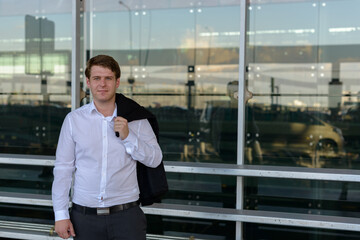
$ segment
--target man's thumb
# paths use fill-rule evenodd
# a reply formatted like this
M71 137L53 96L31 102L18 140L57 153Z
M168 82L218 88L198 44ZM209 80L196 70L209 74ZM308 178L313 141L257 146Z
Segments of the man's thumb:
M70 235L74 237L75 237L75 233L72 223L70 226Z

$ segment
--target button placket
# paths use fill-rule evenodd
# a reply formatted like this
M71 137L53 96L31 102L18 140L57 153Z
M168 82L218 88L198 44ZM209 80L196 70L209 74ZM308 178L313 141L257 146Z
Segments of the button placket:
M107 122L105 118L103 118L102 123L102 133L103 139L102 144L103 148L102 151L101 167L102 165L101 173L100 192L99 201L103 207L104 205L104 198L106 186L107 171L107 150L108 146L107 135Z

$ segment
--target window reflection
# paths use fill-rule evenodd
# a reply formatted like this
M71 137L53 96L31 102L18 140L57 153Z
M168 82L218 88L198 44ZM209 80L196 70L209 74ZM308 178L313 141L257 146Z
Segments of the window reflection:
M255 2L249 6L249 22L247 50L248 65L247 78L247 84L250 91L254 92L254 98L249 102L248 110L258 128L259 140L263 156L263 164L269 164L314 167L350 168L358 168L358 151L356 147L359 141L355 135L359 135L355 122L351 122L359 101L358 94L359 90L355 80L358 72L359 55L354 44L359 35L356 27L350 27L356 25L358 15L347 12L359 5L359 1L348 0L340 1L311 2L307 1L293 2L273 1L266 3ZM307 17L301 14L307 12Z
M14 2L0 1L1 8L0 13L1 22L0 27L2 31L0 38L0 122L0 153L47 155L54 155L62 120L70 108L71 36L71 10L71 4L57 1L37 1L18 1ZM13 8L14 4L22 7L17 9Z
M353 8L359 7L359 1L350 0L340 1L273 1L253 1L248 7L248 40L246 46L247 67L246 85L254 96L246 106L245 143L245 160L247 164L254 164L319 168L359 169L359 130L357 121L359 109L359 87L356 83L359 75L360 56L358 50L359 30L357 26L359 16ZM244 205L245 209L354 217L360 217L353 210L359 208L357 199L358 185L352 183L325 181L291 180L260 178L245 178ZM291 237L298 239L316 238L337 239L357 239L355 235L349 232L288 228L255 224L245 224L245 233L249 239L279 239ZM258 141L257 155L253 153L254 147L248 146L254 139Z

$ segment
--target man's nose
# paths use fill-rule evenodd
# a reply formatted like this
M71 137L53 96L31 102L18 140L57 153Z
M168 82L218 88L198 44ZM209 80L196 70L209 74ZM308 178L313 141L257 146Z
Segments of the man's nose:
M103 77L100 81L100 85L104 86L106 82L104 78Z

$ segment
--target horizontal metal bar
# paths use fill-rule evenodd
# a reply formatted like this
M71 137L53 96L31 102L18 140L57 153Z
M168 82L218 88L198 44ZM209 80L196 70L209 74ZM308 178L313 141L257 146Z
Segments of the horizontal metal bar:
M275 178L296 179L319 180L353 182L360 182L360 170L346 169L313 168L297 167L270 166L258 165L244 165L240 166L235 164L207 163L191 162L183 162L165 161L164 163L166 172L179 173L204 174L253 177L264 177ZM20 155L0 154L0 164L36 165L37 166L54 166L55 158L54 156L42 156Z
M233 221L253 223L264 224L270 224L288 226L304 227L339 230L360 231L360 218L354 218L333 216L317 215L292 213L274 212L268 211L242 210L221 208L205 207L184 205L170 204L155 204L150 206L141 208L146 214L150 214L166 216L207 219L216 220Z
M203 174L224 175L235 176L258 177L280 178L293 179L322 180L337 181L360 182L360 170L342 169L316 168L292 167L275 166L253 165L218 164L212 163L200 163L178 162L165 162L165 168L166 172L186 173Z
M61 238L57 236L50 236L49 233L42 232L31 230L16 229L12 229L0 227L0 237L5 238L17 239L32 240L61 240ZM69 238L70 240L74 238Z
M54 166L55 158L55 156L51 156L31 155L27 155L7 154L0 154L0 164L9 164L20 165L41 166Z
M0 192L0 203L24 204L27 205L48 206L52 206L52 204L51 195L35 194L24 193L8 192Z
M0 237L10 237L18 239L37 239L35 240L42 239L61 239L57 235L53 230L54 225L42 224L38 224L22 222L4 221L0 221ZM190 238L186 237L167 236L152 234L147 234L145 239L152 240L187 240ZM196 238L198 240L202 239Z
M356 231L360 231L360 218L355 218L332 216L291 213L265 211L245 210L241 210L226 208L204 207L200 206L194 206L174 204L167 204L161 203L143 207L142 208L145 214L179 217L190 218L210 219L215 220L231 221L246 222L264 224L271 224L289 226L307 227L329 229L343 230ZM24 194L16 194L0 192L0 202L36 205L51 206L52 204L50 197L46 195ZM38 198L30 198L30 196Z
M270 96L295 97L293 96L302 97L349 97L352 95L350 94L325 94L313 93L315 94L307 93L302 94L292 93L257 93L253 93L253 96L256 97L266 97ZM357 94L353 94L353 96L358 96Z

